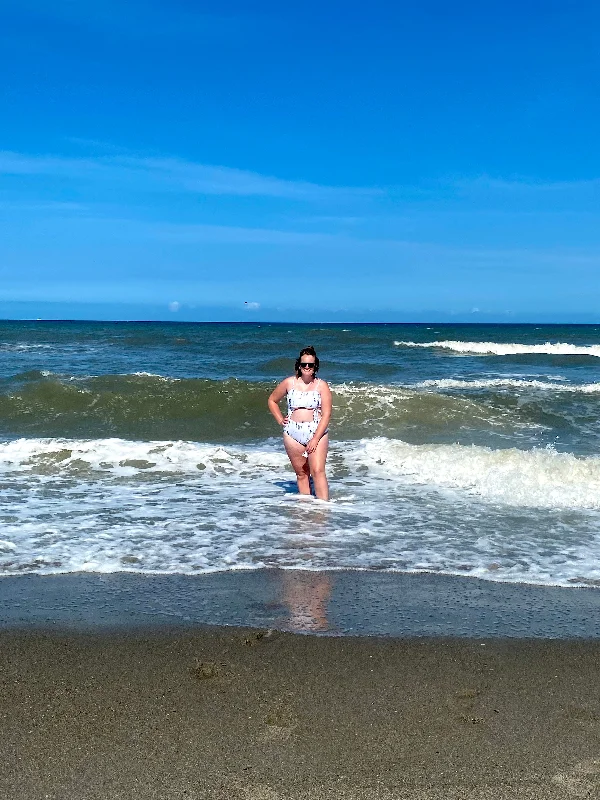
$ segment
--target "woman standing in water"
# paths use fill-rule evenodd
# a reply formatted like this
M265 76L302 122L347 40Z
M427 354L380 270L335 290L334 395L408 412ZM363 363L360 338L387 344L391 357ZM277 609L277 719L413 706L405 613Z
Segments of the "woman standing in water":
M296 475L299 494L310 495L310 485L309 480L312 475L316 497L323 500L329 500L329 491L325 469L325 465L328 451L328 427L332 409L331 392L326 382L318 378L319 361L314 348L309 346L301 350L295 364L295 375L284 379L271 394L268 401L269 409L277 421L284 428L284 446ZM279 402L287 396L288 414L284 416L279 407Z

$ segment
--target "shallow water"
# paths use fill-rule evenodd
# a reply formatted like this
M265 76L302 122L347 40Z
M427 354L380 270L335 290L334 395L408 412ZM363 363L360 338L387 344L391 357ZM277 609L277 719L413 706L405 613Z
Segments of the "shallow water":
M562 585L597 585L600 580L600 388L600 326L350 325L329 326L0 322L0 574L125 571L187 573L262 567L341 568L436 572L483 577L487 580ZM298 497L277 426L266 410L266 397L276 382L292 371L294 355L307 343L316 346L334 397L329 466L333 502L329 505Z

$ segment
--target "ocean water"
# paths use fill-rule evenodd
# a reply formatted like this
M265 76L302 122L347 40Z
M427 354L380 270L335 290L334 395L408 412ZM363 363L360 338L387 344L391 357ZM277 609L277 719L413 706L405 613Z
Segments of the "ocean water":
M265 567L380 570L472 576L493 581L568 586L600 586L600 326L181 324L0 322L0 575L102 572L196 573ZM266 409L267 395L280 379L291 373L297 351L309 343L318 348L322 376L331 384L334 401L328 469L333 502L327 503L297 496L294 477L281 444L281 431Z

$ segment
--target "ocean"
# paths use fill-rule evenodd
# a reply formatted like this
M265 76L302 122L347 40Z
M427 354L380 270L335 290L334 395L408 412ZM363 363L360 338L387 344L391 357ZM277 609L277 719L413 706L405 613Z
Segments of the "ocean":
M470 576L490 581L560 586L600 586L600 326L348 324L341 325L122 323L7 321L0 324L0 575L127 572L182 575L272 567L311 570L366 570ZM318 350L322 376L334 391L328 466L332 502L299 497L278 426L267 411L266 399L277 382L291 373L299 348L311 344Z

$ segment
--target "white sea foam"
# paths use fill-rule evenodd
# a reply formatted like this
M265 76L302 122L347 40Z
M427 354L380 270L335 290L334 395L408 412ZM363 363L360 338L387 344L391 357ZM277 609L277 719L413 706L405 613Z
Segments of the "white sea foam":
M251 456L252 469L278 467L285 463L285 456L274 450L244 448L226 448L216 445L204 445L192 442L174 441L141 442L120 439L74 440L49 438L45 439L20 439L0 444L0 472L22 471L36 474L41 468L44 474L88 470L116 475L132 475L140 472L197 473L201 471L210 474L243 473Z
M491 379L476 379L472 380L450 379L432 379L419 382L409 386L413 389L463 389L467 390L478 389L513 389L520 390L527 389L588 394L600 393L600 383L579 384L559 383L552 381L531 380L514 378L495 378Z
M329 470L334 502L327 504L297 497L293 473L278 439L251 446L219 446L190 442L136 442L120 440L27 439L0 444L1 517L0 574L130 571L189 574L208 571L268 567L379 569L470 575L501 581L564 585L600 582L600 460L542 450L522 451L448 445L412 445L383 438L333 443Z
M494 450L486 447L453 445L411 445L400 441L381 438L365 441L363 453L358 456L363 464L391 477L401 477L417 483L454 489L477 496L484 500L514 506L562 509L600 509L600 457L578 458L571 454L559 453L551 449L535 449L526 451L515 449Z
M0 351L17 352L21 352L33 350L44 350L51 349L51 344L34 344L21 342L23 343L0 343Z
M360 472L365 468L380 476L401 478L411 483L460 490L488 501L515 506L563 509L600 509L600 456L580 458L568 453L559 453L550 448L523 450L513 448L496 450L488 447L438 444L417 445L382 437L355 442L338 443L339 448ZM138 442L119 439L79 440L49 439L21 439L0 444L0 475L7 477L14 473L27 474L44 481L56 476L73 476L86 480L102 480L103 476L119 477L163 475L198 476L212 480L221 477L252 478L266 471L279 471L287 466L287 459L279 447L223 446L177 441Z
M119 373L122 375L129 376L129 374L132 374L137 377L147 377L154 378L171 383L178 382L182 379L144 371L138 371L133 373Z
M166 376L161 374L144 371L136 371L131 373L118 373L116 374L122 377L145 377L154 378L167 383L174 383L179 382L182 380L176 377ZM67 377L69 381L83 382L100 378L107 376L96 373L95 374L75 375ZM51 376L53 373L42 371L43 376ZM58 375L55 377L63 377Z
M396 385L374 384L358 382L345 382L343 383L332 383L330 387L333 393L350 403L355 401L363 404L376 405L381 408L393 406L394 403L414 397L414 387L410 386Z
M477 342L444 340L446 341L419 342L407 341L394 341L394 345L400 347L435 348L447 349L458 353L486 355L509 355L532 354L565 355L579 355L600 357L600 345L579 346L566 343L523 344L517 343Z

